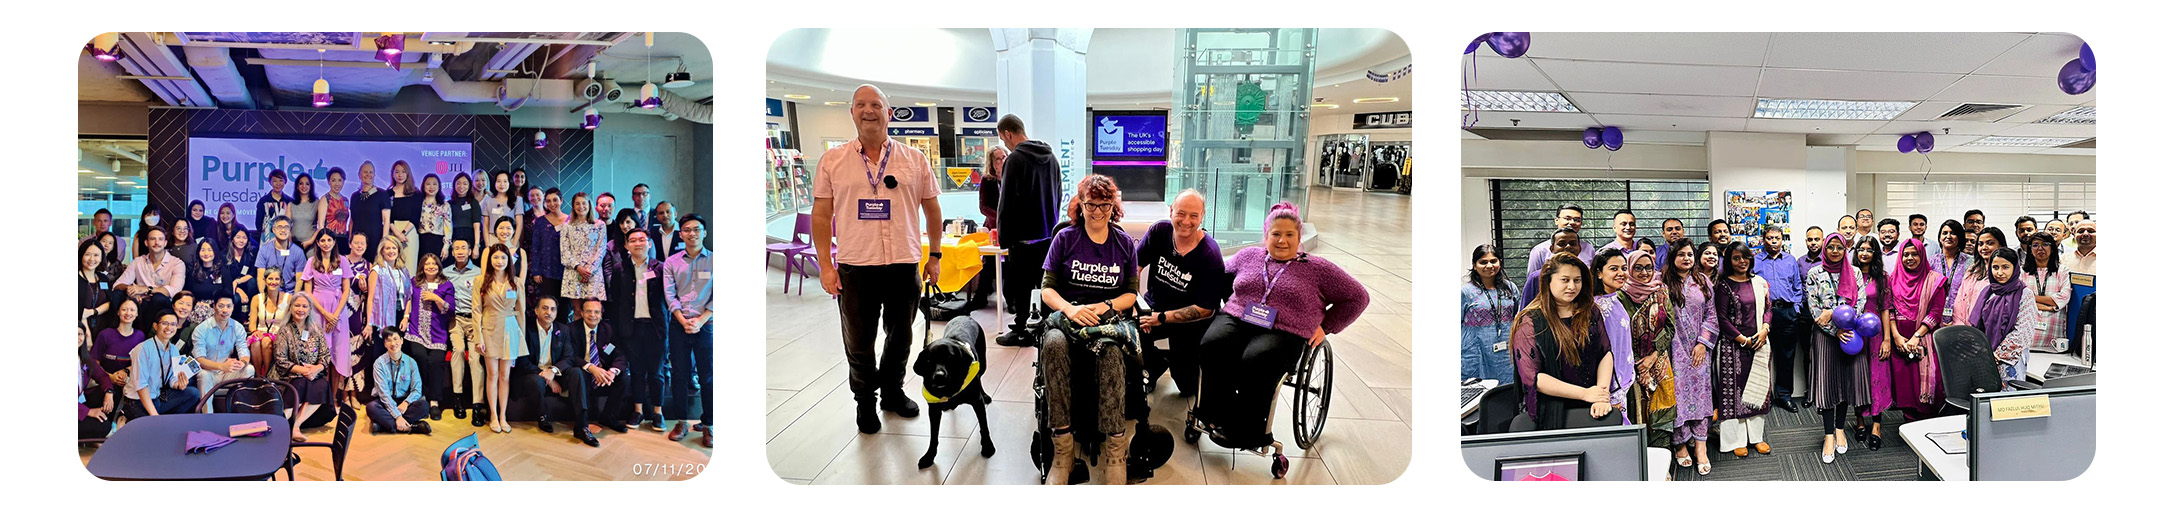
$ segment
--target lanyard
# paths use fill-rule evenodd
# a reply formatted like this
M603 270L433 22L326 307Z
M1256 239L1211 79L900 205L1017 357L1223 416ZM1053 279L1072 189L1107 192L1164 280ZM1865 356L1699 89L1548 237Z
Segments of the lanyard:
M1268 253L1265 263L1264 271L1260 273L1266 281L1265 291L1260 300L1260 305L1269 300L1269 296L1277 281L1293 263L1284 263L1279 272L1272 272L1270 265L1272 262Z
M172 383L172 375L171 368L173 363L168 348L159 344L155 340L154 345L154 350L157 355L161 375L156 386L163 388L167 384ZM166 345L172 345L171 341Z
M859 152L857 157L866 165L867 179L873 196L878 195L878 187L881 177L887 169L887 165L890 161L891 149L890 144L883 144L884 148L877 172L873 174L869 163L864 154Z

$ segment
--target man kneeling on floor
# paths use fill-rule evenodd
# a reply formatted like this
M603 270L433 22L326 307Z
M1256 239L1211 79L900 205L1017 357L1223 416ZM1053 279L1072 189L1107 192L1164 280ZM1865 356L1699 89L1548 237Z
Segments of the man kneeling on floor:
M375 433L407 433L430 434L430 425L425 421L430 405L419 403L422 398L421 380L416 362L402 352L403 341L399 329L389 327L381 329L381 341L388 351L374 362L372 373L375 382L372 400L367 403L367 413Z

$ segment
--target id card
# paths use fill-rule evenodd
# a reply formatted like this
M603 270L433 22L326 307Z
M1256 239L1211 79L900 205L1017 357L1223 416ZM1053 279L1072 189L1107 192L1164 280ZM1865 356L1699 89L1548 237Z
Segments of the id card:
M1262 304L1251 304L1240 317L1246 323L1269 329L1273 329L1278 309Z
M858 204L858 220L891 220L890 199L859 199Z

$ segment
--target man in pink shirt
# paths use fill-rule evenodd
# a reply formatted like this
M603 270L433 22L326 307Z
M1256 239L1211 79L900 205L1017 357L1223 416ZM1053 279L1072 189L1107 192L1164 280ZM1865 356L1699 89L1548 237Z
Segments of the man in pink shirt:
M916 265L926 254L919 246L915 215L921 209L925 222L922 234L931 251L920 280L936 280L942 218L936 181L924 154L892 140L885 134L892 111L883 93L872 84L856 88L850 110L858 133L856 141L827 151L820 159L813 187L812 235L824 289L837 298L859 431L868 435L880 429L879 408L913 419L920 409L903 391L913 323L922 288ZM875 358L873 348L882 327L886 335L883 356ZM825 243L836 243L838 251L831 250Z

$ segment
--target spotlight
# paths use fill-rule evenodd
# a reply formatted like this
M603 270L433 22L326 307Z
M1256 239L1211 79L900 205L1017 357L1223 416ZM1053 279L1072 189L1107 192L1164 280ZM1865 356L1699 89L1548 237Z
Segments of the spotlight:
M686 70L686 64L684 63L678 66L677 71L667 74L662 86L672 89L676 89L694 85L691 75Z
M582 128L586 130L594 130L600 125L602 118L598 111L594 108L590 108L585 110Z
M312 106L320 108L330 106L333 102L330 93L330 86L327 80L321 78L314 82L312 92Z
M640 87L639 96L636 105L641 108L648 109L654 109L659 107L661 103L657 86L648 81Z
M534 149L542 149L546 147L548 143L548 138L545 132L541 130L535 133L534 138Z
M94 58L100 61L112 62L120 59L118 44L120 33L109 33L98 34L91 42L86 44L86 48Z

